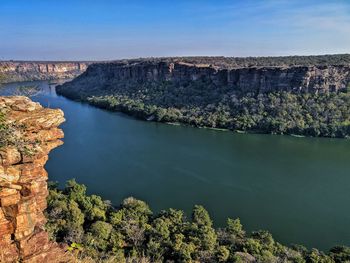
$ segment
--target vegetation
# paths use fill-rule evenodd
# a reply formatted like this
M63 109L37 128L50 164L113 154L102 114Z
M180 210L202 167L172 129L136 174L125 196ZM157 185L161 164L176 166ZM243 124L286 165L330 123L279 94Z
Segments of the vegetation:
M237 131L279 134L289 134L309 136L338 137L344 138L350 136L350 93L346 91L330 93L316 94L305 93L299 94L284 91L267 93L237 93L227 90L220 90L209 85L197 85L193 83L186 87L174 87L172 83L166 82L162 83L147 83L140 86L130 86L125 89L125 84L104 92L112 95L98 94L89 98L87 94L83 94L91 104L104 108L125 112L139 118L164 122L178 122L200 127L224 128Z
M0 72L0 86L1 88L1 84L5 82L6 81L6 77L5 74L4 74Z
M46 226L53 239L60 242L66 242L77 257L84 260L114 262L166 262L248 262L254 258L259 262L300 262L321 263L344 262L350 260L350 248L341 246L332 248L328 254L315 249L309 250L301 246L286 247L275 241L270 233L266 231L260 231L247 234L238 219L227 219L227 225L223 228L215 229L208 213L202 206L195 205L190 221L181 210L169 209L154 215L148 205L144 202L131 197L124 200L118 208L113 207L110 202L103 200L100 196L86 194L86 187L72 180L67 182L66 186L63 190L59 190L56 184L50 184L47 213L48 221Z
M0 149L5 146L8 145L9 141L8 143L9 132L10 134L8 126L6 122L5 113L0 111Z
M22 133L24 128L25 128L23 124L20 124L14 121L9 121L7 117L8 113L8 108L3 106L0 110L0 149L8 146L12 146L17 148L20 152L27 155L31 155L35 153L35 147L38 143L30 143L24 137Z
M183 58L184 62L195 63L210 64L220 66L226 66L227 68L238 67L258 67L281 66L311 66L318 65L322 66L329 65L350 65L350 54L340 54L338 55L327 55L305 56L291 56L269 57L196 57L190 58L192 57Z
M9 123L6 118L6 109L0 109L0 149L7 146L19 146L24 147L24 142L20 135L20 126L15 123Z
M338 90L315 90L311 92L305 90L289 89L270 91L241 89L220 82L220 76L216 82L208 77L184 78L178 81L154 81L140 80L132 74L124 80L114 76L116 67L100 67L92 65L91 70L78 77L73 81L57 87L57 92L70 98L86 101L94 105L112 110L121 111L142 119L164 122L176 122L201 127L223 128L232 130L258 133L289 134L307 136L339 137L344 138L350 135L349 125L350 121L350 83L344 85ZM226 57L192 57L154 58L127 60L119 61L121 65L130 65L130 72L141 70L138 65L133 68L134 63L142 63L146 70L141 75L146 73L148 69L147 65L162 62L181 62L219 66L219 68L245 68L249 72L249 67L320 66L339 65L350 65L350 55L340 55L270 57L248 57L244 58ZM180 73L192 75L192 71Z
M28 154L32 153L27 146L27 142L22 138L21 133L22 126L17 123L13 122L9 122L6 118L7 112L8 110L5 106L0 109L0 149L7 146L14 146L18 148L22 151ZM39 86L32 86L28 85L26 86L20 86L13 90L11 95L18 96L25 96L30 97L39 94L40 90ZM2 81L5 81L5 75L0 73L0 89L2 85Z
M263 67L286 66L312 66L316 65L320 66L333 65L350 65L350 54L338 54L336 55L324 55L306 56L302 56L258 57L244 57L204 56L180 57L147 58L119 60L115 62L125 63L144 62L142 61L151 62L161 62L159 61L173 62L175 61L196 64L204 64L217 66L226 68L245 67Z

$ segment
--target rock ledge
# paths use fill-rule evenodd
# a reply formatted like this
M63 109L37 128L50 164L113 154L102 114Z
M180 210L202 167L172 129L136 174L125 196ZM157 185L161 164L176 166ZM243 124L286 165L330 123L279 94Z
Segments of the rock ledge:
M18 135L25 143L25 149L31 149L30 153L17 145L9 145L0 149L0 262L25 262L29 263L52 262L67 262L64 249L57 244L50 241L44 227L46 220L43 212L46 208L46 198L48 194L47 183L47 173L43 167L48 159L48 153L54 148L62 144L63 132L58 127L65 119L62 111L58 109L47 109L25 97L0 97L0 110L5 113L7 123L18 123Z

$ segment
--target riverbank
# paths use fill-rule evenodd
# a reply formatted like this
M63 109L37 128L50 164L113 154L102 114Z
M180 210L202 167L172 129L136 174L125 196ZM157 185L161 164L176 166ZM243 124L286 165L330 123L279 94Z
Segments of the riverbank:
M230 131L235 133L246 134L259 134L282 135L286 135L298 138L311 137L339 138L349 139L348 129L349 129L348 125L341 127L339 125L339 134L334 133L327 136L320 136L320 134L316 135L315 133L297 134L293 128L290 132L288 130L286 133L267 130L252 129L244 130L239 129L235 129L231 127L219 127L201 126L197 123L189 122L181 118L171 121L166 117L159 118L157 107L153 105L147 110L143 105L141 108L129 107L131 103L123 104L116 104L114 100L113 96L99 97L89 97L81 99L78 99L69 95L64 92L58 91L58 94L66 97L75 101L87 103L93 106L103 109L111 111L119 112L123 113L140 120L154 122L158 122L173 125L180 126L187 126L218 131ZM167 111L167 108L160 108L160 110ZM171 118L175 116L169 117Z

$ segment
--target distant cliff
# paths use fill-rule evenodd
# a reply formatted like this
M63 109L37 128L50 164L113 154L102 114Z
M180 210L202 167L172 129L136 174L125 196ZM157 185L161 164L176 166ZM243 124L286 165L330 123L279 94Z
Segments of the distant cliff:
M91 62L51 62L29 61L0 61L0 73L3 77L3 82L27 81L38 80L49 80L56 79L73 78L83 73Z
M205 83L221 88L226 87L232 90L247 92L265 92L276 91L311 92L313 93L331 91L335 91L347 88L350 82L350 65L326 65L304 66L275 66L227 68L205 64L192 64L185 62L163 62L142 61L138 62L124 63L119 62L103 63L99 63L89 66L87 70L82 76L65 86L72 91L87 90L98 87L111 86L122 82L132 84L151 82L172 82L178 86L185 86L192 82ZM62 92L66 88L62 87Z

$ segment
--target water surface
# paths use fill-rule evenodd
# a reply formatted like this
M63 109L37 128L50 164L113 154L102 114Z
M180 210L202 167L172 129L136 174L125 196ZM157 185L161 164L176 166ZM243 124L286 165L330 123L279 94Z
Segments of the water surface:
M284 244L301 243L309 247L316 247L326 249L338 244L350 245L350 166L350 141L343 139L311 138L298 138L287 136L236 134L235 133L169 125L136 120L119 113L105 111L88 105L72 101L56 95L54 87L45 82L34 82L43 89L43 93L33 98L45 107L60 108L65 112L66 122L61 126L65 134L64 145L53 151L46 166L50 180L57 181L63 185L66 180L74 178L79 182L86 184L90 193L96 193L118 205L124 197L133 196L146 201L155 212L170 207L185 210L189 215L194 204L202 204L208 209L217 226L223 226L227 217L239 217L247 231L262 229L270 230L275 238ZM11 93L16 86L25 84L7 84L2 93Z

